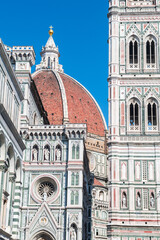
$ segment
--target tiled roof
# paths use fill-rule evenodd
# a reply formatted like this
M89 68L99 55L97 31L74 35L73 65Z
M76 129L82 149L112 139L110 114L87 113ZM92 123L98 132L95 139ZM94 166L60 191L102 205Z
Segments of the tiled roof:
M95 178L94 179L94 184L92 185L97 186L103 186L104 188L104 186L100 181Z
M105 136L105 124L102 113L101 113L99 108L93 97L91 95L84 87L75 80L67 75L62 73L58 73L61 79L64 86L67 101L68 113L69 123L86 123L88 132L101 136ZM42 70L32 75L37 87L41 99L45 109L47 111L50 124L62 124L64 115L63 112L63 104L65 104L63 101L63 96L59 81L58 80L53 71L49 70Z

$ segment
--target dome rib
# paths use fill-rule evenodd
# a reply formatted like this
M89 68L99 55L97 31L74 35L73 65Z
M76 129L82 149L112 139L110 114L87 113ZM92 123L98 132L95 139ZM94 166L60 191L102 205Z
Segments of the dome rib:
M60 76L57 71L53 70L49 70L52 72L53 72L56 77L57 81L59 85L61 97L62 98L63 112L63 124L67 123L68 122L69 122L68 114L68 110L67 99L65 90L63 82ZM44 69L42 70L43 69L39 70L34 73L33 72L32 78L33 76L33 79L40 73L44 71L48 72L48 69Z
M63 123L69 122L68 113L68 109L67 100L66 93L63 82L60 76L57 71L53 70L52 70L56 76L61 90L61 94L63 105L63 117L64 115L63 119Z
M75 124L80 124L84 123L87 124L87 132L90 134L96 135L104 138L107 128L106 123L104 117L100 108L98 104L94 98L88 90L81 84L73 78L66 74L48 69L42 69L37 71L32 75L41 99L45 110L47 111L50 124L59 125L65 124L67 122Z
M65 73L59 73L60 77L61 75L61 79L62 79L66 90L67 90L67 86L66 88L64 81L63 76L65 76L69 79L70 79L74 82L82 89L86 92L86 93L92 100L96 106L99 113L102 119L104 127L104 131L106 132L107 131L107 127L106 122L100 107L99 106L97 102L90 92L80 83L75 79ZM66 95L68 95L67 93Z

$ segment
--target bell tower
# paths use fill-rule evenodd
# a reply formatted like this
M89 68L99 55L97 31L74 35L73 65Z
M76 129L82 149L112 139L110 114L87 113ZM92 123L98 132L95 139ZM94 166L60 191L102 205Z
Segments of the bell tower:
M109 95L108 99L109 105L109 136L110 188L110 210L108 232L108 238L118 240L157 239L160 228L160 173L158 169L160 168L160 105L160 51L159 46L160 36L159 32L160 28L160 2L153 0L110 0L108 17L109 19L109 66L108 87Z

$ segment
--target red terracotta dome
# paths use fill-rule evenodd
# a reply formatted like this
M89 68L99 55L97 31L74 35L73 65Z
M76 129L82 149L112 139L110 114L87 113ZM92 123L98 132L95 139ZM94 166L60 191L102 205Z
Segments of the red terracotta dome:
M48 118L51 125L61 125L65 122L76 123L86 123L88 132L96 135L103 136L105 135L106 125L103 115L98 105L90 93L79 83L74 79L67 75L63 73L59 73L56 71L45 69L41 69L43 70L36 71L32 76L36 86L44 107L48 114Z

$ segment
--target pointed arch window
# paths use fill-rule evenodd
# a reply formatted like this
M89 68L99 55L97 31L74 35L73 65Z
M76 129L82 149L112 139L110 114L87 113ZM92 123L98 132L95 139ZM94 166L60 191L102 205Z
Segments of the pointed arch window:
M138 41L133 37L131 41L129 43L129 60L130 68L138 68L138 61L139 63L138 54L138 50L139 46L138 45Z
M78 205L79 203L79 192L77 191L72 191L71 194L71 205Z
M139 108L139 104L135 99L131 101L129 105L129 129L132 130L139 130L139 124L140 120L139 117L140 119L139 114L140 116L139 111L140 113Z
M76 147L76 159L79 159L79 143Z
M71 177L71 185L74 186L76 185L77 187L79 184L79 173L78 172L76 173L72 172Z
M154 40L148 40L146 43L146 59L147 63L152 64L150 63L155 63L155 44Z
M148 102L147 107L147 116L148 126L148 130L158 130L158 125L157 127L158 123L157 125L158 121L157 120L158 116L157 107L157 103L152 99L151 98Z
M149 36L148 38L147 36L146 45L146 68L148 69L157 67L156 66L156 61L157 63L156 58L157 60L156 51L156 41L153 36Z
M72 147L72 159L79 159L80 157L80 148L78 142L77 144L73 144Z

